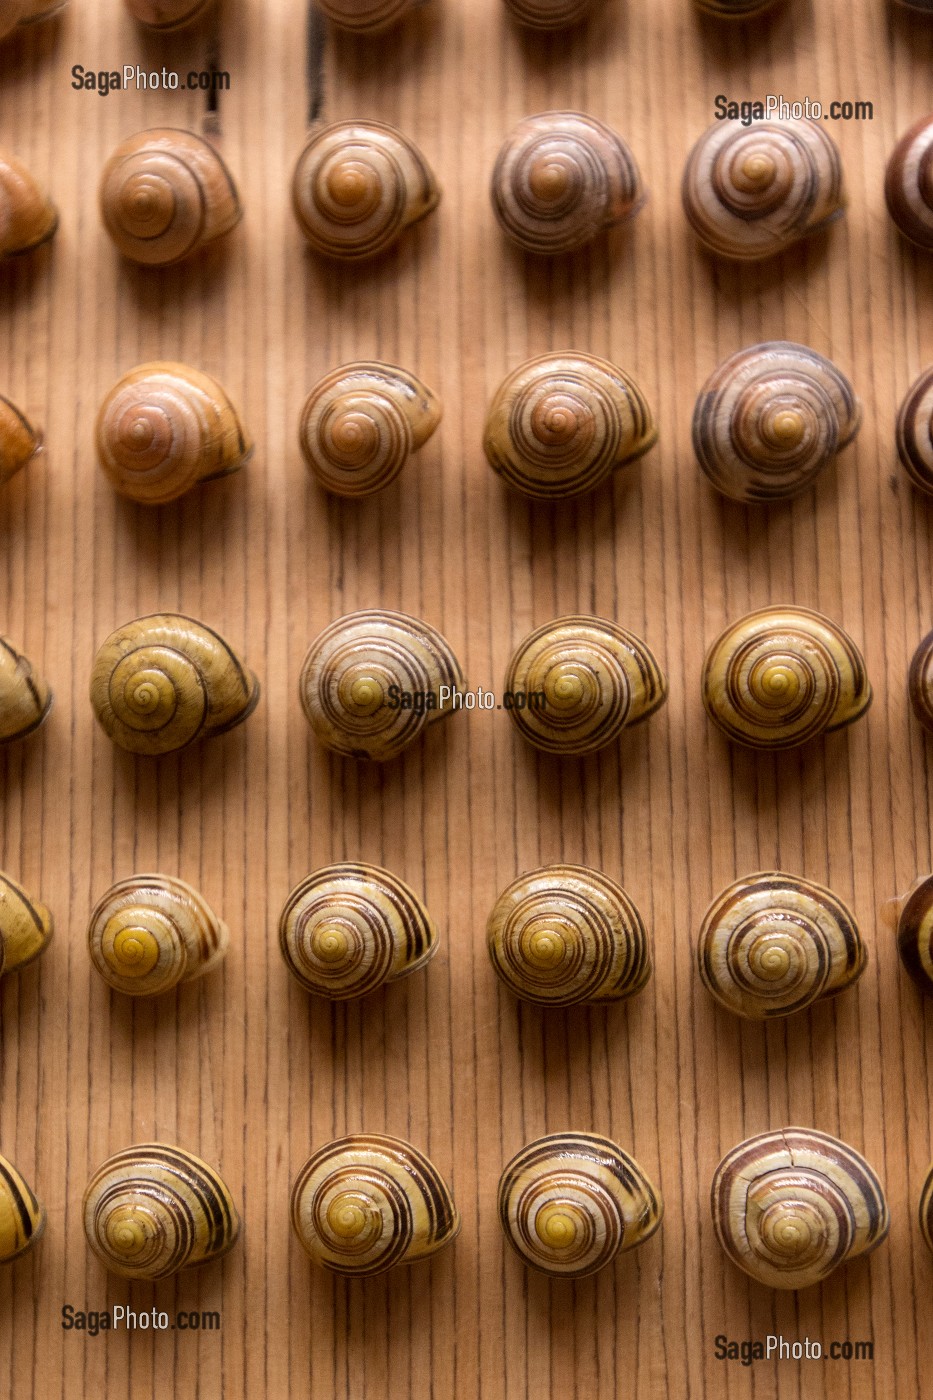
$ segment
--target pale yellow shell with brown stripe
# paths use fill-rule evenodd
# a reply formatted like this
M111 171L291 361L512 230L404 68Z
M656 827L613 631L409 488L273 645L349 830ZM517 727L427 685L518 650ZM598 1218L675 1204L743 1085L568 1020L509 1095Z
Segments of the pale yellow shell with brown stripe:
M0 745L18 741L32 733L46 720L53 701L51 690L26 657L17 651L9 639L0 636Z
M0 486L6 482L31 461L43 450L43 439L41 430L34 426L10 400L0 395Z
M180 879L158 874L137 874L116 883L102 896L91 916L88 929L88 949L94 969L113 989L135 996L156 995L197 978L216 968L225 956L229 941L228 929L196 890Z
M12 1263L33 1247L43 1233L46 1221L45 1211L37 1200L28 1184L18 1170L4 1157L0 1155L0 1264Z
M29 964L45 950L53 934L53 919L48 907L31 897L21 885L5 873L0 872L0 974L15 972Z
M17 158L0 151L0 258L12 257L29 252L51 239L58 228L58 213L55 206L27 168ZM4 17L0 11L0 38L4 34Z
M902 964L916 986L925 994L933 996L933 874L916 880L905 897L896 902L897 912L896 934L898 951Z

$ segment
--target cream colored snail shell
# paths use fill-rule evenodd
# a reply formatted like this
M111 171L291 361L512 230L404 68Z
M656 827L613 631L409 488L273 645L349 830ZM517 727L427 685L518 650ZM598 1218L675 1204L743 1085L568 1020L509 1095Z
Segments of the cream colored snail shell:
M299 444L308 467L323 488L344 497L364 497L383 490L395 480L412 453L425 444L440 423L441 407L437 396L410 372L393 365L377 362L356 362L340 367L319 381L310 393L303 407L299 428Z
M29 422L19 409L9 400L0 395L0 486L6 482L31 461L43 450L43 440L41 431Z
M729 740L754 748L772 750L794 747L855 722L868 708L873 697L862 656L854 643L840 627L819 613L796 607L770 607L749 614L729 626L708 650L702 680L702 692L707 713Z
M346 121L325 126L314 133L297 161L292 188L293 209L301 230L315 251L338 259L353 260L378 255L393 245L406 229L429 214L439 203L440 193L432 171L414 143L397 129L382 123Z
M0 38L3 38L20 26L26 26L51 18L63 8L67 0L12 0L0 0Z
M516 22L530 29L545 31L557 30L579 23L589 15L594 7L594 0L504 0L506 8Z
M590 754L615 741L625 728L652 716L667 699L667 681L651 651L641 639L609 620L570 614L538 627L519 644L509 664L504 689L512 698L508 713L524 738L541 750L564 756Z
M776 6L781 0L695 0L696 6L702 13L729 20L741 20L758 17Z
M414 9L422 4L425 0L317 0L317 6L324 15L340 28L354 34L363 35L379 34L396 24Z
M19 971L43 953L53 935L53 920L49 908L33 898L7 874L0 872L0 975Z
M100 206L105 226L120 253L134 262L149 266L171 265L190 256L231 230L239 221L242 213L232 176L218 153L205 139L187 130L155 127L132 136L116 148L105 165L100 182Z
M9 1160L0 1155L0 1264L12 1263L34 1246L43 1233L46 1222L45 1209L40 1205L26 1181Z
M898 951L902 964L916 986L927 995L933 996L933 874L916 880L908 894L899 904L896 934Z
M688 159L681 186L685 214L701 242L714 254L737 260L756 260L778 254L819 230L843 213L845 202L838 150L821 123L810 120L772 120L743 125L739 120L715 122L698 141Z
M171 753L204 738L220 734L246 721L258 702L260 690L257 679L217 632L197 621L179 614L155 614L132 621L111 634L100 647L93 666L90 695L96 717L113 742L130 752L154 755Z
M929 495L933 495L933 366L924 371L913 384L900 407L896 425L896 440L900 460L914 486Z
M427 726L453 712L454 694L466 686L459 663L442 635L431 625L405 614L371 609L338 618L316 638L305 657L299 681L299 694L303 710L319 742L343 756L384 761L396 756L423 733Z
M712 1217L718 1240L731 1261L761 1283L773 1288L797 1290L819 1283L843 1263L878 1247L888 1235L889 1219L884 1193L875 1173L861 1155L845 1143L814 1129L790 1127L749 1138L728 1152L717 1168L711 1190Z
M95 431L98 460L116 492L142 504L161 505L176 500L199 483L235 473L250 459L254 447L238 413L221 385L210 375L177 362L156 361L131 369L111 389L99 409Z
M217 0L124 0L126 8L132 17L147 29L159 32L173 32L195 24L213 8Z
M492 175L491 195L494 212L506 236L525 251L547 255L564 254L585 246L604 230L632 218L646 200L639 172L630 148L612 129L594 118L577 112L555 111L526 118L510 134L499 153Z
M566 352L541 356L523 363L506 378L496 392L487 417L483 448L492 467L510 486L536 499L556 499L588 493L604 484L616 470L642 456L657 442L657 429L648 402L631 376L609 362L585 353Z
M830 361L808 347L788 342L767 342L738 352L718 366L700 393L693 416L693 446L701 468L713 486L726 497L742 502L765 502L792 497L807 489L858 432L862 413L849 382Z
M487 921L487 946L494 969L506 987L521 999L544 1006L566 1006L583 1003L607 1003L625 999L643 990L651 975L651 958L647 933L641 914L621 886L600 872L576 865L551 865L519 876L501 893Z
M0 259L28 253L52 238L58 227L58 211L24 165L10 154L0 153ZM0 18L0 38L4 24Z
M92 912L88 929L88 949L95 971L115 990L134 996L156 995L209 973L223 961L229 944L229 930L195 889L180 879L157 874L137 874L115 884L104 894Z
M933 249L933 116L926 116L911 127L898 141L888 162L885 180L885 196L890 216L903 236L922 249Z
M593 1274L613 1261L619 1254L647 1241L661 1224L663 1209L658 1193L636 1161L610 1140L592 1133L568 1132L548 1135L526 1145L511 1159L501 1175L498 1192L499 1218L507 1240L525 1264L557 1277L578 1278Z
M53 701L51 690L35 670L27 658L17 651L8 639L0 636L0 745L21 740L36 730L46 719Z
M291 1220L298 1239L313 1261L336 1273L356 1277L379 1274L399 1264L413 1263L431 1256L451 1242L461 1230L461 1218L448 1187L428 1157L403 1140L383 1135L359 1134L335 1140L314 1153L297 1176L291 1196Z
M933 632L929 632L922 640L913 655L908 673L908 693L915 717L928 730L933 732Z
M239 1217L229 1191L216 1171L200 1158L180 1148L157 1143L146 1143L120 1151L101 1165L90 1180L84 1196L83 1215L85 1232L90 1248L109 1271L129 1279L157 1280L222 1257L235 1244L239 1231Z

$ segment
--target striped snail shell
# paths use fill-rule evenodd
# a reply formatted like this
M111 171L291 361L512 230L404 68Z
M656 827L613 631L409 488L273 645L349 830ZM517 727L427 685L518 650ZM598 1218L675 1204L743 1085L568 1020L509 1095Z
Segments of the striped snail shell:
M853 913L830 890L815 882L779 872L762 872L740 878L720 893L707 910L700 929L697 952L700 977L709 992L725 1008L750 1020L789 1015L848 988L861 976L866 964L866 952Z
M124 0L126 8L132 17L147 29L159 32L172 32L180 30L196 23L213 8L216 0Z
M105 226L121 255L147 266L163 266L178 262L230 231L242 217L234 180L220 156L206 140L190 131L168 128L154 128L137 133L117 147L105 165L100 183L100 204Z
M908 693L915 717L928 730L933 732L933 631L923 638L912 657L908 677Z
M933 495L933 366L924 371L914 383L905 398L899 410L896 427L896 438L899 457L914 486L928 494Z
M576 112L556 111L525 118L512 132L499 152L493 172L491 190L493 209L502 229L512 242L529 252L548 255L564 254L585 246L606 229L632 218L646 200L639 172L629 146L609 127L592 117Z
M92 671L90 697L98 721L114 743L131 752L152 755L171 753L197 740L226 732L247 719L259 701L259 682L218 633L194 619L175 614L155 614L134 620L113 632L99 648Z
M297 161L292 188L293 209L301 230L315 251L336 258L350 260L375 256L390 247L408 227L425 217L437 206L441 195L432 171L415 144L395 128L382 123L345 121L325 126L314 133Z
M368 609L339 618L316 638L305 657L299 682L299 695L304 712L319 742L343 756L384 761L394 757L422 734L427 725L453 712L453 696L466 685L460 666L444 637L431 625L402 613Z
M713 1222L720 1244L733 1263L760 1282L773 1288L800 1289L819 1283L843 1263L878 1247L888 1235L889 1217L883 1190L872 1168L852 1147L828 1135L809 1128L790 1127L751 1137L728 1152L717 1167L712 1186L711 1203Z
M694 0L697 7L701 12L718 18L743 20L756 17L775 7L779 0Z
M32 460L43 450L43 439L41 431L29 422L19 409L8 399L0 395L0 486L7 481Z
M659 1195L636 1161L611 1141L592 1133L570 1132L547 1135L528 1144L514 1156L503 1171L498 1188L498 1213L507 1240L526 1264L551 1275L567 1278L582 1277L597 1272L625 1251L645 1242L660 1226L663 1210Z
M436 395L411 373L393 365L377 362L356 362L340 367L319 381L310 393L303 407L299 428L299 444L309 469L326 490L344 497L363 497L381 491L395 480L412 453L425 444L440 423L441 407Z
M758 749L775 750L793 747L854 722L867 711L873 696L859 649L842 629L821 614L797 607L770 607L750 613L728 627L712 645L706 657L702 683L704 703L709 716L730 740Z
M317 0L318 7L325 16L341 29L360 35L379 34L396 24L425 0Z
M933 249L933 117L925 116L911 127L900 139L894 149L887 165L885 183L885 195L890 216L904 237L925 250Z
M46 1220L45 1210L38 1202L28 1184L9 1160L0 1155L0 1264L11 1263L34 1246L44 1231Z
M483 447L491 465L509 485L535 499L556 499L583 494L602 486L616 470L642 456L657 442L657 429L647 401L632 377L609 362L585 353L566 352L541 356L523 363L506 378L497 391L487 416Z
M667 681L651 651L641 639L612 622L598 617L570 615L548 622L528 635L519 645L510 662L505 680L505 691L512 697L509 713L523 737L542 750L564 756L592 753L615 741L624 729L652 715L667 699Z
M19 160L6 153L0 153L0 259L27 253L52 238L58 228L58 211L27 169ZM0 38L3 32L3 20L0 16Z
M437 951L438 931L426 908L405 882L384 869L369 864L348 862L325 866L298 884L288 897L279 924L280 947L288 969L307 991L338 1001L363 996L388 982L400 980L426 965Z
M358 1277L382 1273L400 1263L412 1263L431 1256L453 1240L460 1231L461 1218L447 1185L428 1158L404 1140L386 1136L361 1133L336 1140L316 1151L303 1166L294 1184L291 1199L292 1226L303 1247L315 1262L338 1274Z
M922 1237L929 1249L933 1250L933 1164L931 1164L924 1181L919 1204L919 1220Z
M116 883L102 896L91 915L88 931L88 949L94 969L113 989L134 996L156 995L200 977L222 963L229 943L229 931L198 892L182 880L159 874L138 874Z
M0 746L25 738L41 725L50 711L53 697L47 684L34 669L28 659L16 650L8 639L0 636Z
M33 898L7 874L0 872L0 975L19 971L44 952L53 934L53 921L51 913L47 907Z
M174 501L201 482L232 474L244 465L252 456L253 444L226 392L214 377L178 362L156 361L131 369L111 388L98 413L96 428L97 455L103 470L117 492L141 504L160 505Z
M718 366L700 393L693 416L693 446L701 468L717 491L739 502L765 502L792 497L807 489L858 432L861 418L860 406L848 381L827 358L804 346L788 342L767 342L738 352Z
M899 904L896 934L899 955L904 967L917 987L927 995L933 995L933 874L916 880L908 894Z
M552 865L519 876L499 896L487 922L487 944L494 970L509 990L524 1000L548 1007L624 1000L643 989L652 974L647 932L640 913L622 887L602 873L578 865Z
M234 1246L239 1232L239 1216L228 1189L216 1171L198 1157L178 1147L149 1142L120 1151L98 1167L84 1194L83 1215L85 1232L89 1246L108 1270L125 1278L157 1280L221 1257Z
M801 239L806 238L842 214L845 205L840 158L835 144L818 121L789 119L755 122L746 128L739 120L716 122L695 144L685 168L681 194L686 215L700 241L713 253L731 259L755 260L781 253Z
M19 26L28 25L51 18L63 8L66 0L0 0L0 39L5 37Z
M578 23L585 19L593 9L594 0L505 0L506 8L516 22L528 28L541 31L550 31L565 28Z

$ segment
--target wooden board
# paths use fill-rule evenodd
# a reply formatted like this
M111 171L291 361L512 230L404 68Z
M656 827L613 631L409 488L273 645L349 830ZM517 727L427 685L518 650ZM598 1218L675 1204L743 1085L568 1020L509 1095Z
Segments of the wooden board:
M883 209L883 163L899 132L929 108L933 25L872 0L793 0L771 20L736 30L699 22L685 0L610 0L588 28L544 41L520 36L494 0L441 0L375 46L327 33L309 64L304 14L283 0L230 0L217 24L190 40L143 40L115 0L77 0L58 22L13 39L0 55L0 137L48 183L62 211L61 231L48 253L0 272L0 387L46 426L48 455L2 491L0 622L51 680L57 704L42 733L0 755L0 865L50 903L58 929L46 958L0 988L0 1142L48 1205L48 1233L35 1253L0 1275L0 1393L29 1396L456 1397L916 1397L933 1387L927 1327L933 1264L915 1225L918 1195L931 1154L933 1013L902 975L881 906L931 867L931 748L909 716L904 679L912 648L933 622L930 581L933 517L896 465L892 422L902 394L933 355L933 261L901 244ZM457 717L397 763L375 771L324 755L297 705L296 678L308 643L330 619L361 606L401 607L443 628L474 683L499 690L511 647L534 625L572 609L612 616L646 638L670 674L670 702L659 716L599 758L559 763L525 748L503 712ZM852 203L844 223L773 266L732 269L699 254L679 210L679 177L690 144L712 119L714 95L762 96L873 101L874 121L835 125ZM798 1296L757 1287L724 1261L712 1233L707 1194L717 1160L744 1135L789 1123L819 1126L860 1148L885 1180L893 1220L888 1244ZM811 494L765 511L723 504L696 471L688 431L696 391L717 361L744 343L795 338L831 355L853 379L866 414L858 442ZM204 261L158 273L121 265L99 223L95 183L112 146L146 124L205 126L202 94L73 92L70 67L202 67L211 53L232 78L212 125L245 200L242 228ZM506 495L480 451L484 406L505 372L530 354L572 346L614 358L637 376L659 415L661 445L607 492L551 510ZM785 1024L747 1025L716 1011L695 977L692 940L709 898L738 874L764 866L807 873L853 903L870 946L870 968L856 991ZM877 698L865 722L821 744L774 759L731 750L707 725L698 690L705 645L731 617L776 600L823 609L862 644ZM656 968L649 990L626 1007L541 1014L500 991L484 950L484 920L499 890L521 870L555 859L591 863L622 879L652 928ZM450 1179L465 1221L459 1242L433 1263L365 1283L337 1281L311 1266L290 1234L289 1185L314 1145L361 1128L409 1136ZM115 750L95 726L86 694L94 649L114 625L154 609L182 609L217 626L262 677L263 701L248 725L182 759L136 760ZM502 1164L536 1134L569 1127L606 1132L637 1157L664 1194L665 1224L651 1243L589 1281L558 1284L525 1272L502 1241L494 1201ZM652 196L635 225L581 257L543 267L506 248L488 209L487 178L501 139L524 113L576 106L605 119L630 138ZM383 862L422 891L444 934L430 971L361 1004L330 1009L293 985L277 952L276 921L289 887L312 868L340 857ZM159 511L119 503L94 463L95 406L123 369L164 355L214 372L241 405L259 448L246 473ZM182 1144L218 1165L243 1210L244 1238L225 1262L150 1288L110 1279L85 1248L79 1206L89 1172L114 1149L154 1137ZM383 261L353 269L325 266L306 252L289 208L288 181L308 126L310 69L321 116L384 118L419 141L445 187L441 208ZM340 361L377 356L411 366L443 397L441 431L385 496L359 505L326 499L308 480L295 443L298 410L311 383ZM196 884L232 927L224 973L152 1004L130 1005L92 975L83 941L90 906L114 878L153 867ZM221 1333L87 1336L61 1330L61 1309L125 1304L222 1311ZM729 1364L714 1358L715 1337L762 1338L873 1341L874 1361Z

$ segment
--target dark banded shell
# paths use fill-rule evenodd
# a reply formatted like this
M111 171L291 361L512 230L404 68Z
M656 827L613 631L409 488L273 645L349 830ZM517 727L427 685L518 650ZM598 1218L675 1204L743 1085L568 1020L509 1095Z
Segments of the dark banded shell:
M53 699L51 690L26 657L19 652L7 638L0 637L0 745L18 741L33 733L45 720L51 708Z
M172 33L195 24L213 8L217 0L124 0L128 12L145 28L158 33Z
M543 31L553 31L579 23L587 17L594 8L595 0L505 0L506 8L516 22L528 28Z
M379 34L396 24L425 0L317 0L318 8L338 27L353 34L368 35Z
M900 906L896 931L898 951L904 967L917 987L927 995L933 995L933 874L917 880Z
M933 117L927 115L914 124L899 140L888 162L885 181L885 195L890 216L903 236L924 250L933 249Z
M93 909L88 930L88 948L94 969L112 988L133 996L155 995L204 975L223 961L229 942L229 930L195 889L179 879L158 874L136 874L112 886Z
M695 0L698 9L707 14L720 18L742 20L756 17L775 7L781 0Z
M933 368L927 368L912 385L899 410L896 426L896 438L899 457L914 486L929 495L933 495Z
M10 1263L21 1256L35 1244L41 1236L45 1227L46 1215L26 1181L6 1157L0 1156L0 1264Z
M14 879L0 871L0 974L15 972L29 964L45 950L53 934L53 921L51 913L45 905L33 899Z

